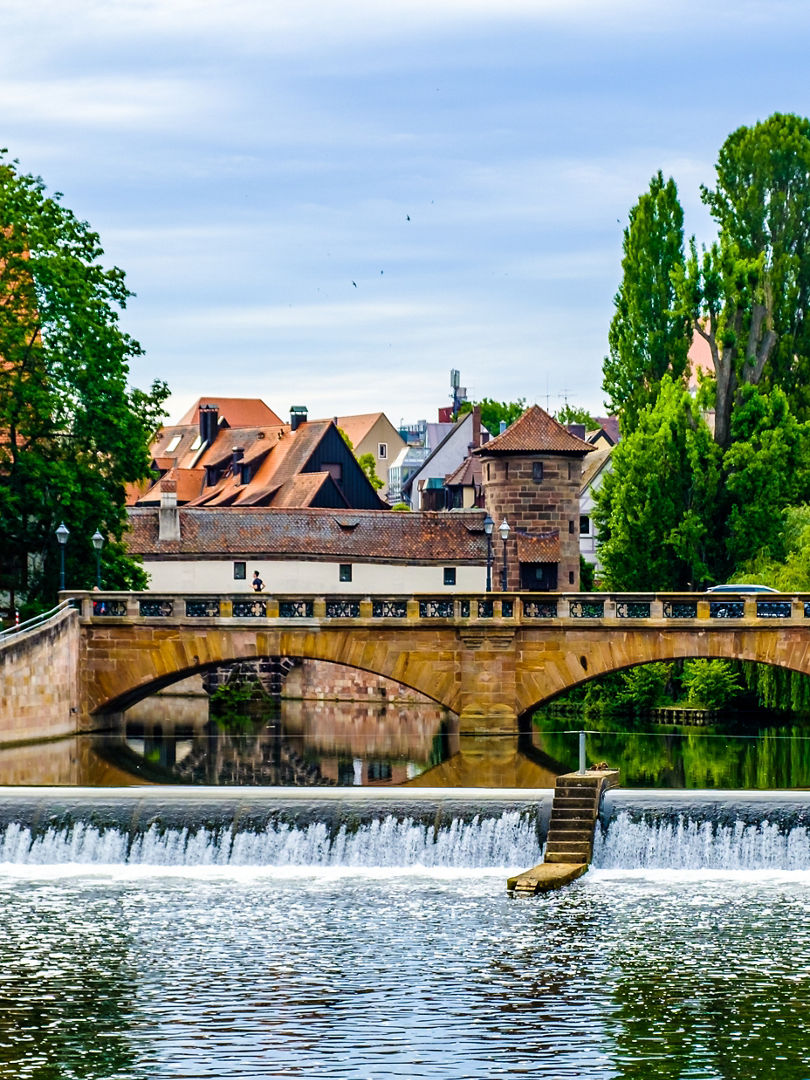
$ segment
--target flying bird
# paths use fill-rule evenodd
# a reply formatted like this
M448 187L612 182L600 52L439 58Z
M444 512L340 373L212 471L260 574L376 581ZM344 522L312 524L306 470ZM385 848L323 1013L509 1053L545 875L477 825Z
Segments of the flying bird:
M357 288L356 282L354 281L352 281L352 285L356 288Z

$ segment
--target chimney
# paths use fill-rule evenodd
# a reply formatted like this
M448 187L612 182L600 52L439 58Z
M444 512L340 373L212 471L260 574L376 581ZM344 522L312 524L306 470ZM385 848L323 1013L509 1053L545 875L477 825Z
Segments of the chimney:
M306 423L307 419L308 411L307 407L303 406L290 406L290 427L293 432L297 430L300 425Z
M480 405L474 405L472 411L472 441L475 448L481 445L481 412Z
M580 423L572 423L566 425L566 428L569 433L583 440L585 439L586 431L585 425Z
M238 464L244 456L244 448L240 447L232 447L232 469L235 471Z
M177 482L173 479L168 479L164 477L160 482L159 536L159 541L175 541L180 540L180 527L179 510L177 500Z
M199 430L202 441L210 446L215 441L218 430L218 406L214 404L201 405L199 409Z
M507 428L507 424L505 420L501 420L499 423L499 434L503 434Z

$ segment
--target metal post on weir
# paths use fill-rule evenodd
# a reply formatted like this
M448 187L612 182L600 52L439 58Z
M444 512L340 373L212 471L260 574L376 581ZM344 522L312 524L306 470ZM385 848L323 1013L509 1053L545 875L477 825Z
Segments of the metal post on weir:
M586 730L579 730L579 767L578 771L580 775L584 774L586 771Z

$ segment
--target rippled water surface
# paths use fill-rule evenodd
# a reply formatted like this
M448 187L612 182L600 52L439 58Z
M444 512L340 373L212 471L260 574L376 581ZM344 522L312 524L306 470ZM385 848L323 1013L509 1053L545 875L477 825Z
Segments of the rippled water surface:
M568 890L533 899L509 899L503 869L302 867L6 866L0 867L0 1076L18 1078L188 1078L195 1077L468 1078L513 1076L609 1078L805 1078L810 1076L810 872L800 871L593 870Z

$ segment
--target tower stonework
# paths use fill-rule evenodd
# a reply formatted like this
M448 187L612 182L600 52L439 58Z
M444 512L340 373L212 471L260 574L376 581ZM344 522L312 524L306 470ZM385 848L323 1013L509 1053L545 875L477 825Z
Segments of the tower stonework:
M505 519L511 529L506 544L507 589L537 591L579 591L579 495L584 457L594 447L566 429L536 404L529 409L503 433L473 452L481 458L485 506L493 521L493 588L500 588L504 549L498 528Z

